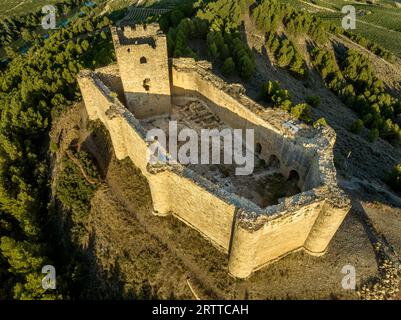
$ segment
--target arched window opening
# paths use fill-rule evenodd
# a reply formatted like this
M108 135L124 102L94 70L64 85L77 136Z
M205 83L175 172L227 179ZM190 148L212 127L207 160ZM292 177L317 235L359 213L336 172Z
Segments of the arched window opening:
M146 64L147 62L147 58L143 56L140 58L140 63L142 64Z
M288 181L292 181L293 182L297 185L300 179L300 177L297 171L295 170L291 170L289 174Z

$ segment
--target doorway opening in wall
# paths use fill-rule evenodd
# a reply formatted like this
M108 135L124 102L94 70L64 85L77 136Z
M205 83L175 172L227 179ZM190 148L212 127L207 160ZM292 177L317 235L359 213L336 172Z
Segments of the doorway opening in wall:
M294 183L294 185L298 185L300 178L300 177L297 171L295 170L291 170L289 174L288 181L290 181Z
M140 58L140 63L142 64L146 64L147 62L146 56L145 58L144 56Z

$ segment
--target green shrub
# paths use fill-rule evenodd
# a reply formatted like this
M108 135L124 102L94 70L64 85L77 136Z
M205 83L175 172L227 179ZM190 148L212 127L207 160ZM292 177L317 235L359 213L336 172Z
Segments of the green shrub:
M356 120L352 123L352 124L350 128L350 131L356 134L360 133L364 125L364 122L360 119Z
M310 122L311 120L311 108L309 104L305 103L300 103L302 104L298 104L291 108L291 112L290 110L291 115L300 120L302 120L306 122Z
M229 76L233 74L235 70L235 64L232 58L230 57L225 60L223 65L222 68L222 72L225 76Z
M320 98L317 96L309 96L308 98L307 96L306 102L310 105L315 108L319 106L320 104Z
M58 147L57 143L51 140L50 143L49 150L50 148L51 153L54 153L58 151Z
M370 130L368 138L369 138L369 141L373 142L377 140L379 137L379 130L375 128L374 128Z
M386 177L386 181L388 185L396 191L399 192L401 192L401 164L399 164L395 166L390 174Z
M317 128L321 126L327 126L327 122L325 118L320 118L314 122L313 125L314 128Z

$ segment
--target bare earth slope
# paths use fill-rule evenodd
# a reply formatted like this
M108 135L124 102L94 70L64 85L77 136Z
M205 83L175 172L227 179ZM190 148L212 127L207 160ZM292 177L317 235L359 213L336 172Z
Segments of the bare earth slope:
M198 233L172 217L166 218L152 216L149 190L145 180L129 160L118 161L114 158L108 137L101 134L96 129L96 135L87 130L87 124L79 118L84 114L82 105L77 105L53 126L52 137L60 145L59 157L72 141L76 142L99 159L99 167L105 179L93 198L87 229L90 230L86 242L82 243L82 247L92 261L89 283L97 285L88 287L81 296L95 298L162 298L193 299L197 297L205 299L215 298L226 299L230 298L245 299L301 299L310 298L331 299L335 298L348 299L358 298L358 292L351 290L344 290L341 286L343 275L341 271L344 265L354 265L357 271L357 285L360 289L365 283L376 283L382 279L386 279L386 272L379 273L383 260L366 225L364 216L357 210L353 210L348 216L331 242L327 254L322 257L313 257L302 252L293 253L257 272L245 280L237 280L227 274L227 257L216 249Z
M344 180L343 186L351 189L361 187L371 189L373 193L380 193L379 197L384 196L386 201L401 205L401 199L390 191L382 181L383 176L394 167L396 163L401 163L401 151L380 138L374 143L367 141L367 130L360 135L355 135L348 130L352 123L358 116L338 98L326 88L320 77L312 67L307 53L308 39L303 37L292 39L298 46L299 51L303 53L310 70L310 79L306 81L298 80L293 77L286 71L275 66L274 58L264 47L265 40L263 34L257 31L249 17L244 14L244 34L249 46L254 52L257 65L257 71L252 84L247 88L250 95L257 99L260 84L269 80L279 81L282 87L288 89L295 103L304 102L308 96L319 96L321 104L312 110L314 119L324 117L337 134L337 142L335 146L335 163L341 180ZM386 85L396 91L398 90L394 83L401 84L401 65L390 65L384 60L369 54L376 69L380 70ZM333 47L339 43L344 46L349 45L337 37L332 43ZM398 72L392 72L394 68Z

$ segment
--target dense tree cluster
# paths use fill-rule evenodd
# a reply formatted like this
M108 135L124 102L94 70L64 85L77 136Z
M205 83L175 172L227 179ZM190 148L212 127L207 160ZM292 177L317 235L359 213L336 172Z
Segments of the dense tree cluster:
M309 123L311 120L311 106L307 103L302 103L295 105L293 105L290 94L287 89L282 89L279 83L275 81L269 81L261 86L261 98L268 103L272 104L274 107L278 107L290 113L294 117L305 122Z
M374 140L379 136L392 142L401 142L401 131L395 120L401 112L401 102L387 93L385 91L383 83L375 76L368 58L354 51L349 50L341 66L341 71L338 66L333 54L323 49L315 48L312 53L312 57L315 65L328 86L332 90L350 107L354 109L360 116L365 126L371 130L369 136L370 140ZM358 122L350 129L355 132L359 132L360 122Z
M51 265L46 246L38 245L46 240L42 227L46 217L48 196L46 150L47 134L53 117L80 96L76 80L79 69L97 67L110 63L114 60L110 35L99 31L88 34L87 31L106 25L107 19L89 15L77 19L69 28L56 30L48 39L37 41L26 55L16 57L0 75L0 106L1 110L0 131L0 236L1 240L0 251L0 282L5 285L0 292L3 298L49 298L48 294L44 294L38 282L40 272L38 260ZM23 261L18 261L18 257L27 257L30 266L24 267L17 266ZM57 293L51 296L58 297Z
M324 43L327 39L323 23L320 19L306 12L298 11L294 9L291 5L285 4L277 0L262 0L252 11L252 17L255 22L258 29L268 33L275 33L280 25L283 25L289 33L294 35L307 34L314 40L319 43Z
M228 76L232 75L235 71L244 79L249 79L255 71L255 62L252 52L242 39L238 31L241 20L241 13L248 4L248 0L237 0L233 1L217 0L205 4L199 2L192 6L188 5L182 6L162 16L159 22L162 28L168 35L168 44L170 56L179 57L183 56L196 58L196 53L190 48L189 44L190 40L197 39L202 41L206 41L208 52L211 60L219 65L224 75Z
M299 52L291 41L285 38L281 38L274 33L270 33L266 43L266 47L274 54L278 64L280 67L285 68L294 74L297 78L306 78L308 75L308 70L304 60Z
M304 33L309 35L318 42L322 42L326 40L324 30L320 21L306 13L295 11L293 7L282 3L278 1L261 1L252 11L252 17L258 29L261 30L267 34L266 46L275 56L278 62L279 66L288 69L298 78L305 78L309 73L303 58L292 42L283 35L279 36L277 32L279 26L284 26L289 34L296 36Z
M293 11L293 8L282 3L276 0L268 1L270 0L262 0L252 11L252 17L255 22L258 29L267 32L271 32L275 33L282 22L286 14L286 12Z
M80 243L81 238L85 233L85 228L90 208L90 201L97 186L93 181L97 181L98 177L97 170L93 161L87 153L82 151L79 151L72 154L78 160L86 174L92 181L87 181L80 170L80 168L69 158L64 159L63 164L63 170L58 178L56 188L57 192L56 197L60 200L64 207L68 208L71 213L71 218L73 225L71 232L73 240L77 243Z
M288 32L296 36L303 34L307 34L315 41L320 44L326 43L327 39L326 31L323 23L318 17L314 16L307 12L303 11L298 11L289 9L284 17L283 22Z
M344 85L345 81L341 72L337 64L335 57L333 53L329 51L324 49L320 49L319 47L315 47L311 52L312 60L315 66L316 67L329 88L334 91L339 91Z

